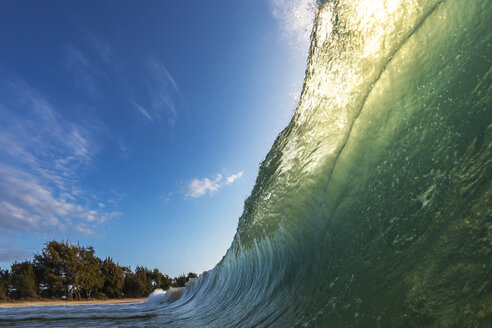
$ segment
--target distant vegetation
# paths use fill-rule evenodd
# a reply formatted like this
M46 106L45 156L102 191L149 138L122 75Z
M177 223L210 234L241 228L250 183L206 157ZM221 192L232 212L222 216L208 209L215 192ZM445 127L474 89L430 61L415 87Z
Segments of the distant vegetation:
M10 271L0 269L0 300L15 300L48 298L76 300L95 298L101 299L131 297L146 297L155 289L160 288L166 290L171 287L183 287L189 279L198 277L195 273L191 273L173 278L161 273L158 269L151 270L138 265L133 272L130 267L121 266L109 257L103 260L95 256L95 251L93 247L83 247L66 242L53 241L46 243L40 254L36 254L33 261L25 261L20 263L14 262L11 267Z

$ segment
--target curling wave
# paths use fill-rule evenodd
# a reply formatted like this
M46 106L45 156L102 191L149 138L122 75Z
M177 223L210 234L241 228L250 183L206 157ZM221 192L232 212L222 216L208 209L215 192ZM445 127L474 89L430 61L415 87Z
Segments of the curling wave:
M245 205L232 246L219 264L201 277L176 305L178 313L190 315L182 326L245 327L306 327L463 326L484 325L492 320L492 284L490 255L492 251L492 24L492 2L479 0L345 1L328 1L320 6L314 26L306 78L298 107L291 122L279 136L261 166L255 186Z

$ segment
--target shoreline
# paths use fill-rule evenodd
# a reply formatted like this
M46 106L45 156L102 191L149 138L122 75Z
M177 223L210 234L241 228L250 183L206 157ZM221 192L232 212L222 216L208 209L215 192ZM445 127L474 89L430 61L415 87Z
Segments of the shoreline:
M0 307L17 307L40 306L70 306L93 305L121 304L124 303L133 303L144 302L147 298L126 298L122 299L95 300L82 300L78 301L68 300L59 300L61 299L53 300L34 300L20 301L4 302L0 302Z

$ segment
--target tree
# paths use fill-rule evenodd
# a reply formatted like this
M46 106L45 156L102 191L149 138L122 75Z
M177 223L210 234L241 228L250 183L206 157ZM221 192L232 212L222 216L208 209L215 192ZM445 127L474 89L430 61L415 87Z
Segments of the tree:
M167 275L162 274L157 268L155 268L152 274L152 284L154 289L160 288L161 289L165 290L169 289L172 285L172 279Z
M68 296L69 292L69 266L74 264L69 261L73 256L73 253L69 255L70 249L69 243L60 243L54 240L53 241L46 243L41 253L34 256L34 264L35 270L40 280L40 289L42 296L51 298L55 297Z
M124 267L124 273L125 275L123 291L125 297L138 297L138 288L137 283L136 276L132 271L130 267Z
M173 287L184 287L187 281L187 277L183 274L176 277L174 278Z
M141 266L137 266L134 273L132 272L130 268L125 268L125 281L124 290L125 296L136 297L145 297L149 295L153 289L153 282L152 278L153 276L153 272L146 268Z
M81 247L70 244L67 241L62 257L66 269L65 276L66 274L67 292L67 297L71 299L75 296L78 300L82 300L80 283L81 275L80 271L83 269L83 264L80 259L80 253Z
M103 286L104 282L104 277L101 271L101 260L95 256L95 252L93 247L89 247L85 248L83 247L78 249L80 264L77 271L78 281L80 285L81 289L85 291L87 299L90 299L92 293Z
M173 287L185 287L186 283L191 279L193 278L197 278L199 276L196 274L191 272L187 274L189 275L183 275L185 274L179 275L180 276L174 278L173 285Z
M138 288L138 295L141 297L145 297L149 295L152 291L153 290L152 285L152 272L148 269L144 267L138 266L137 266L135 270L136 280Z
M12 289L11 296L16 299L32 298L37 297L36 287L36 283L33 265L30 261L25 261L20 263L14 262L11 267L10 281L10 285Z
M40 254L35 255L34 263L36 275L39 277L41 294L46 297L59 297L64 296L71 299L75 296L79 300L82 298L81 293L85 292L87 298L89 298L93 292L102 286L104 282L104 278L101 272L101 260L95 256L95 250L91 247L81 247L78 245L73 245L68 242L58 242L54 240L47 243Z
M155 289L160 288L166 290L172 286L184 287L189 280L198 276L193 273L184 274L172 279L167 275L162 274L158 269L150 270L142 266L137 266L134 272L128 267L122 267L112 259L108 257L103 261L95 255L94 247L84 247L72 244L68 241L62 242L53 240L46 243L40 254L35 254L33 262L27 261L12 264L11 271L0 269L0 300L11 298L22 298L42 296L48 298L58 298L81 299L83 294L88 300L92 297L105 295L109 297L142 297L147 296Z
M103 291L107 296L114 297L119 297L123 296L123 289L125 280L125 276L124 269L116 263L115 264L109 256L103 261L101 269L104 278Z
M10 282L10 274L8 270L2 270L0 267L0 300L4 300L8 299L9 286Z

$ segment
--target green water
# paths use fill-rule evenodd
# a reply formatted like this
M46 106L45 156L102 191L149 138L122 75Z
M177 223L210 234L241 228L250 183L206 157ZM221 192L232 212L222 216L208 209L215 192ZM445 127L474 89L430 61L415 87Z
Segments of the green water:
M316 21L306 79L299 107L291 123L279 137L261 168L257 183L240 221L235 248L239 252L262 239L272 240L283 239L275 252L289 251L297 260L284 282L288 285L295 280L296 300L303 299L298 322L314 326L408 327L431 326L443 327L486 326L492 321L492 69L492 4L486 1L338 1L325 4Z

